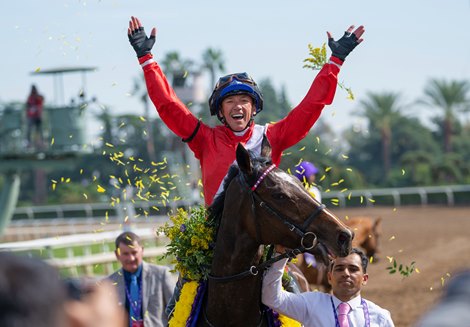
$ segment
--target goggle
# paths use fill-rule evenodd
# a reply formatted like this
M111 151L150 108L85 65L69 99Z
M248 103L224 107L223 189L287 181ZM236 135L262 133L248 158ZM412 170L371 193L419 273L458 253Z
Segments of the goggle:
M235 79L241 82L249 84L256 86L257 85L253 79L245 72L241 73L230 74L220 78L215 86L214 90L218 90L226 86L232 82Z

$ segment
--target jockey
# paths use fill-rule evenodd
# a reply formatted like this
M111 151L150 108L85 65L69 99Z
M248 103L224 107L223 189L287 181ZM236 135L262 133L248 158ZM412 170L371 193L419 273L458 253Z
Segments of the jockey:
M312 162L304 161L299 164L295 166L294 174L303 184L308 191L318 202L322 203L321 194L319 189L315 183L316 175L319 171Z
M254 118L263 108L263 97L255 81L246 73L230 74L219 79L209 100L210 111L212 115L216 115L223 124L212 128L198 120L175 94L158 64L154 60L151 50L155 42L156 31L155 27L148 38L141 23L136 17L131 17L128 30L129 40L136 53L143 70L149 95L164 123L190 147L201 166L203 190L205 198L205 204L209 206L217 193L230 166L235 160L236 148L239 142L248 149L260 154L262 137L266 136L272 147L272 160L274 164L279 165L283 151L297 143L306 136L310 129L319 117L325 105L331 104L336 90L337 78L340 68L348 54L362 41L361 37L364 32L363 26L358 27L353 33L354 26L350 27L341 39L336 42L328 31L329 43L332 53L329 61L317 75L304 99L284 118L276 123L263 126L254 123Z

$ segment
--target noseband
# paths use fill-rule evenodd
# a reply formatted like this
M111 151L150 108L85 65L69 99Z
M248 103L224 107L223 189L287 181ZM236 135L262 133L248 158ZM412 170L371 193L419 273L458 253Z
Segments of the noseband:
M209 279L221 282L233 281L241 279L250 275L255 276L261 271L267 268L273 263L285 258L294 258L296 255L312 249L318 244L317 236L312 232L306 232L306 230L314 220L326 207L323 203L314 210L300 227L293 223L291 218L285 217L282 213L271 206L256 192L257 188L266 177L276 166L273 164L268 167L258 179L253 186L250 186L244 177L244 175L240 172L238 176L240 184L248 189L250 193L252 213L255 221L257 242L262 245L261 236L261 227L258 220L256 218L256 202L259 202L259 207L264 209L287 226L290 231L295 233L301 237L301 246L292 250L288 251L283 254L270 259L256 266L251 266L249 270L243 272L235 275L224 277L217 277L209 274ZM311 245L305 244L308 238L312 238Z

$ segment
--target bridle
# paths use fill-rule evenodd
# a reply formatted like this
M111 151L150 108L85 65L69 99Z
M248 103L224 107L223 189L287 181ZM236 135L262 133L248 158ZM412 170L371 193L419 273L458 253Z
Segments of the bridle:
M239 173L238 178L241 185L249 190L251 202L252 215L255 221L257 242L262 245L261 238L261 227L258 220L256 218L256 202L259 202L259 207L264 209L270 213L270 215L280 220L283 224L287 226L290 231L295 233L301 237L300 247L291 250L270 259L256 266L252 266L247 270L241 273L229 276L218 277L210 274L208 276L209 279L220 282L225 282L239 280L248 276L256 276L261 271L265 270L273 263L286 258L294 258L296 255L312 249L318 244L317 236L312 232L305 232L317 216L324 210L326 206L322 204L313 211L301 226L297 226L290 218L286 217L279 211L268 204L256 191L258 187L265 178L276 166L273 164L268 167L258 179L253 186L250 186L241 172ZM307 243L308 238L312 238L311 245ZM272 247L269 251L272 252Z

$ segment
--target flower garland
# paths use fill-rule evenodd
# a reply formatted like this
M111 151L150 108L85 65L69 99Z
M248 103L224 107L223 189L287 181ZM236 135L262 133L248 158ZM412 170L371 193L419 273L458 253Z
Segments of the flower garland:
M170 241L167 247L167 251L161 258L174 257L172 262L175 266L175 271L179 272L183 278L191 280L206 280L209 273L212 261L215 233L216 230L215 223L207 220L207 212L203 205L195 208L191 208L189 213L182 209L178 209L175 215L170 217L170 223L167 223L158 230L168 237Z
M198 301L202 299L202 295L204 291L205 286L204 282L190 281L183 284L179 299L177 302L172 317L169 322L169 327L188 327L193 325L196 321L198 314ZM300 323L286 316L269 309L268 312L271 312L274 322L274 327L301 327Z
M192 308L193 303L197 293L199 283L195 281L190 281L183 285L179 299L175 306L172 318L169 322L169 327L181 327L185 326L191 314Z
M293 319L283 315L279 314L278 320L281 322L281 326L286 327L301 327L302 325L297 321Z

